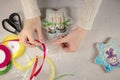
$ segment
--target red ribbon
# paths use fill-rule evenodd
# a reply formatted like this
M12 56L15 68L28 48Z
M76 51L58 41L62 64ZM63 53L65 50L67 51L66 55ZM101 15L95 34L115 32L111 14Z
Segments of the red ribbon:
M46 57L46 47L44 43L42 43L42 48L43 48L44 55L41 66L39 67L39 69L36 71L37 65L38 65L38 56L36 57L36 60L33 69L32 69L31 76L30 76L30 80L32 80L34 76L36 77L41 72ZM9 41L19 41L19 39L13 39L13 40L6 40L7 41L1 42L1 43L4 43ZM39 42L38 40L35 40ZM36 71L36 72L35 71Z
M5 58L4 63L3 61L0 65L0 68L5 67L10 61L11 55L10 51L6 46L2 45L1 44L9 41L19 41L19 39L16 39L12 40L8 40L1 42L0 41L0 49L4 51L5 53Z
M0 64L0 68L3 68L4 67L10 62L11 56L10 50L5 46L4 45L0 45L0 50L2 50L5 54L5 60L1 63Z
M46 47L44 43L42 43L42 47L44 52L44 57L43 58L41 66L39 67L39 69L36 71L37 65L38 65L38 56L36 57L36 61L35 61L34 67L33 67L32 72L31 71L30 80L32 80L33 79L33 77L36 77L41 72L46 57ZM36 72L35 71L36 71Z

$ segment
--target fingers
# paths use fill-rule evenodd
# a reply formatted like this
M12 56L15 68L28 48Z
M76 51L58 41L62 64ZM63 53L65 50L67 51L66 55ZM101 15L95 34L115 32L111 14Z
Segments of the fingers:
M40 44L39 42L35 40L33 33L31 33L27 36L29 43L33 44L37 46L37 45L41 45Z
M58 45L57 44L65 43L69 41L69 37L67 36L64 37L56 40L55 39L54 44Z
M59 39L55 41L54 42L55 45L59 45L63 51L64 50L66 52L74 52L78 49L77 48L74 43L75 42L71 42L70 37L66 36L66 37Z
M32 47L30 48L35 47L37 46L28 42L27 42L23 44L27 47Z
M29 47L33 47L41 45L41 41L37 40L35 40L33 33L34 32L26 33L28 34L23 34L23 32L19 34L18 37L21 42L26 46Z
M71 51L70 50L69 37L67 36L63 37L60 37L60 38L56 40L55 39L53 43L56 45L59 45L61 48L62 49L67 52Z
M42 43L44 43L43 39L42 32L40 28L39 27L36 31L37 37L38 35L38 40Z
M41 21L39 17L37 17L35 18L29 19L25 21L24 27L18 36L21 42L26 46L31 47L41 45L41 41L43 41L42 38L41 25Z
M35 45L31 44L28 40L27 36L23 35L25 36L19 35L18 36L18 37L20 41L21 42L27 47L35 47Z
M67 52L74 52L78 49L73 45L71 44L73 43L63 43L59 45L62 47L60 48Z
M62 49L67 52L69 52L69 44L67 43L62 43L61 45L60 43L61 49Z

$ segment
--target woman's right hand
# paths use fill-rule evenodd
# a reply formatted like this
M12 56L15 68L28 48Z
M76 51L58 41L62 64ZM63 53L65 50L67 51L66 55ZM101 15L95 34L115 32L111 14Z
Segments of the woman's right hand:
M35 17L37 18L28 19L25 21L23 29L19 34L18 37L23 44L28 47L34 47L38 45L41 45L39 44L43 42L42 31L41 25L41 21L40 17ZM36 36L38 41L36 41L35 35Z

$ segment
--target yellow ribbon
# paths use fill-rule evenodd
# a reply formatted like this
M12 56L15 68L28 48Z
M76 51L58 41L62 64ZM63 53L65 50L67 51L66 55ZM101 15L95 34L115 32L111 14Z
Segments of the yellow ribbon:
M35 60L35 58L32 59L28 62L26 66L24 66L24 67L19 64L13 59L12 60L13 65L17 67L16 68L23 71L29 69L31 65L32 65Z
M27 69L30 68L31 64L32 65L36 58L32 58L31 60L28 56L25 57L27 57L29 61L27 65L24 67L19 64L15 61L15 59L20 57L20 56L24 54L25 48L25 46L20 42L18 42L20 47L18 51L16 53L12 53L12 60L11 60L14 66L16 66L16 68L20 69L18 70L22 70L22 71ZM50 64L52 72L51 76L49 80L54 80L55 74L55 67L51 59L47 57L44 59ZM9 40L18 39L16 35L10 35L8 36L3 40L4 43L2 44L6 46L8 43L9 42L4 42L5 41ZM39 56L39 58L43 58L43 56Z
M29 68L30 68L30 67L34 61L35 59L35 58L30 60L25 67L22 66L15 61L15 59L16 59L23 55L25 50L25 46L20 42L18 42L19 46L20 46L19 49L20 50L18 50L14 53L12 53L12 60L11 60L14 66L20 70L25 70ZM6 39L5 37L3 41L3 45L7 46L7 45L9 42L9 40L19 39L18 38L16 35L10 35L6 37ZM6 41L7 41L7 42L6 43Z
M50 77L49 80L54 80L55 76L55 68L54 64L50 58L46 57L45 60L50 64L52 72ZM25 80L26 76L28 72L29 71L27 71L24 76L24 79L22 80ZM43 56L39 56L39 58L43 58ZM29 59L30 59L27 55L25 56ZM35 58L31 59L35 61Z
M50 79L48 80L54 80L55 74L55 68L54 64L50 58L46 57L46 59L44 60L48 61L48 62L51 66L52 73ZM42 57L43 59L43 56Z
M46 57L45 60L50 64L51 68L52 71L51 76L49 80L54 80L55 74L55 68L54 64L50 58ZM39 56L39 58L43 58L43 56Z
M21 56L21 54L22 56L25 50L25 46L20 42L18 42L19 46L20 46L19 50L15 53L12 53L12 58L17 58ZM3 45L8 46L6 45L10 42L8 41L9 42L4 42L4 41L10 40L17 39L19 38L15 35L11 35L7 36L6 38L4 38L3 43Z

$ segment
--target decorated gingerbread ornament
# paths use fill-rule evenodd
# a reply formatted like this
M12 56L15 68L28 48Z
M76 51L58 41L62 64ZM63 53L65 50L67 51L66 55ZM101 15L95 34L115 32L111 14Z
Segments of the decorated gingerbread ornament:
M44 20L43 21L43 27L45 31L45 32L47 35L48 39L52 39L52 40L60 37L63 36L67 35L70 29L70 27L72 23L72 18L69 17L65 8L57 10L47 9L46 12L46 16Z

